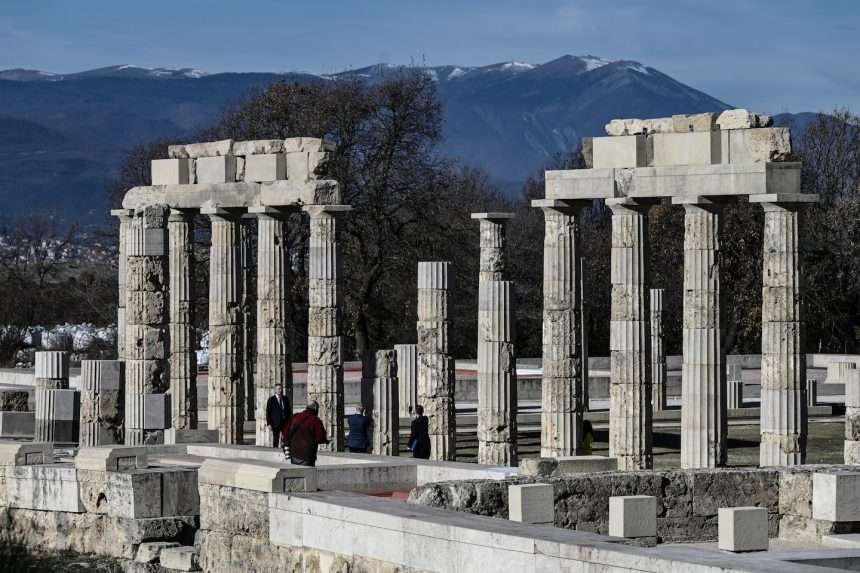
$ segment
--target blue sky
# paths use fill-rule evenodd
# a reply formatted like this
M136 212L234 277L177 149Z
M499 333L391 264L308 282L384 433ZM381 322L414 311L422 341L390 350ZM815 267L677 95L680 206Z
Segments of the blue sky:
M540 63L567 53L640 61L727 102L768 112L826 111L841 105L860 111L860 0L550 0L394 1L186 0L0 0L0 69L20 67L63 73L116 64L135 64L153 67L191 67L210 71L304 71L327 73L379 62L476 65L512 60Z

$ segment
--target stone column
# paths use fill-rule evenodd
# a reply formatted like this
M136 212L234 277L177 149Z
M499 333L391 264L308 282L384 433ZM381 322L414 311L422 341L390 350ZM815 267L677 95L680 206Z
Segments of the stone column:
M265 409L268 398L273 395L275 386L282 385L291 406L295 405L293 393L292 366L289 343L287 305L290 288L289 257L287 241L287 212L269 207L248 209L258 217L257 260L256 373L255 377L256 429L256 446L272 447L272 433L266 425Z
M418 402L418 365L417 344L401 344L394 347L397 359L399 415L402 417L408 417L413 413Z
M81 385L80 447L91 447L123 443L125 368L124 362L116 360L83 360L81 364Z
M431 444L431 459L436 460L452 461L456 458L455 360L448 354L448 333L449 329L448 308L449 282L449 262L418 262L417 291L417 304L418 404L422 405L429 420L429 433Z
M126 290L127 258L127 240L128 232L135 210L127 209L116 209L111 211L111 215L115 216L119 219L118 236L118 256L117 260L118 272L117 330L117 356L120 360L124 359L126 336L126 301L127 297Z
M35 373L34 388L36 409L35 418L34 442L55 442L54 421L55 417L54 390L63 390L69 388L69 354L64 351L41 351L35 353Z
M806 402L808 408L813 407L818 405L818 393L817 388L818 382L814 379L807 379L806 386Z
M590 377L589 370L589 335L590 321L588 305L586 303L587 296L585 286L585 258L580 256L579 265L580 301L579 300L581 344L580 347L582 370L582 385L581 400L583 412L588 412L590 407L589 388Z
M804 399L804 387L806 380L805 354L802 346L801 289L798 250L798 227L799 209L806 203L816 201L817 195L774 194L750 196L750 202L761 203L764 209L763 258L761 392L761 431L760 466L779 466L805 464L807 432L807 408Z
M257 293L256 282L257 269L256 264L253 221L244 217L240 225L242 284L243 380L243 391L245 399L244 411L246 420L254 422L256 405L254 376L256 355L256 297Z
M310 239L308 280L309 298L308 364L307 385L308 401L318 401L320 408L319 414L331 441L324 449L341 452L344 448L344 409L343 360L340 324L341 284L342 278L338 236L338 214L352 210L348 205L312 205L303 208L310 216Z
M397 355L395 350L382 350L375 353L375 372L372 401L373 439L373 453L377 455L394 456L399 456L399 404Z
M652 411L661 411L667 408L667 367L664 349L662 324L664 315L663 299L664 289L652 289L650 291L650 321L651 345L652 399Z
M725 465L727 458L727 422L726 377L721 343L719 241L719 209L704 198L693 197L672 201L685 205L683 344L681 428L681 468L715 467Z
M726 364L726 385L727 409L737 409L743 407L743 403L744 387L742 373L742 363Z
M127 275L126 342L125 445L157 444L164 442L164 431L170 426L158 417L158 423L147 423L148 410L161 411L170 386L168 357L169 351L169 319L167 235L168 209L165 205L152 205L137 210L129 231L127 246ZM156 404L162 400L162 407Z
M532 200L532 206L542 208L545 218L543 277L543 361L541 428L541 457L573 456L577 454L582 438L584 370L581 343L581 278L578 274L577 246L579 241L577 216L580 206L562 200Z
M198 420L196 339L194 301L194 212L172 209L168 219L170 306L170 372L171 416L173 430L196 429Z
M243 324L240 214L217 208L211 208L200 211L210 217L211 228L209 310L208 426L210 430L219 430L219 443L240 444L244 441L245 401L243 379Z
M517 406L516 357L514 349L514 307L512 282L504 280L507 273L506 224L514 215L510 213L473 213L472 218L480 221L479 309L478 316L478 463L493 465L517 465Z
M850 370L845 381L845 425L844 434L845 438L844 445L844 463L852 465L860 465L860 370Z
M610 328L610 426L609 435L610 457L617 457L619 470L651 469L652 465L652 430L650 340L647 261L649 256L647 206L627 198L605 200L612 212L611 269L612 298Z

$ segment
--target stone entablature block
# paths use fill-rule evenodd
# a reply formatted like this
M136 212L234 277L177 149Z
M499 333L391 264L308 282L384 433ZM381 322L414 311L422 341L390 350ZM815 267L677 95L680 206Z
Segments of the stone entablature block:
M755 507L734 507L732 508L719 508L718 513L718 546L721 550L734 552L757 551L764 551L768 549L768 509Z
M38 443L10 442L2 441L0 444L0 466L16 466L48 464L53 462L53 446L49 443Z
M198 478L200 483L221 486L226 486L268 493L304 492L317 490L316 468L286 467L282 464L260 461L249 461L214 459L207 459L200 468Z
M125 471L148 467L147 456L152 453L180 452L184 450L168 446L151 447L141 446L99 446L101 447L81 448L75 457L75 468L79 470L102 471Z

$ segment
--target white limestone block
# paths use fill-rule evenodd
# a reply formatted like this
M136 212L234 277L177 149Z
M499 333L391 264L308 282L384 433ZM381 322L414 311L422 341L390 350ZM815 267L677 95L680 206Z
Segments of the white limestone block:
M295 183L301 183L310 181L316 179L316 170L327 158L327 153L323 151L287 151L286 156L286 165L287 179Z
M143 398L143 429L148 430L163 430L171 427L172 414L171 411L171 395L163 393L161 394L145 394Z
M672 116L673 128L673 132L678 133L712 131L716 128L716 122L717 114L712 112L695 114L680 114Z
M749 111L745 109L733 109L722 112L718 117L716 122L720 130L744 129L758 127L767 127L771 125L773 121L771 117L765 114L755 113Z
M656 521L657 517L656 498L652 496L612 496L609 501L609 536L631 538L656 536Z
M245 460L209 459L201 465L198 475L199 483L233 487L269 493L282 493L292 491L313 491L317 489L316 469L308 467L286 467L281 463Z
M11 508L28 509L43 511L66 512L78 513L83 512L84 508L79 495L79 485L75 467L52 465L30 465L26 466L6 467L7 506Z
M262 140L239 141L233 142L232 151L232 155L239 156L247 156L261 154L274 154L283 153L284 149L284 140L276 139Z
M554 520L554 490L552 484L526 484L522 485L512 485L508 487L509 517L511 521L534 524L552 524Z
M614 137L595 137L592 142L593 164L594 168L616 168L643 167L647 165L647 138L644 134Z
M674 130L673 119L669 117L667 118L639 119L635 118L625 119L613 119L605 127L607 135L612 136L617 136L658 133L672 133Z
M860 370L855 368L853 369L849 369L840 376L845 388L845 406L851 408L860 408ZM826 382L830 383L830 376Z
M145 446L98 446L100 447L81 448L75 457L75 469L79 470L102 471L123 471L148 467L147 457L150 452L166 452L164 448L157 449Z
M267 182L286 179L286 159L284 153L266 154L250 155L245 158L245 165L244 180L255 182Z
M722 550L735 552L756 551L763 551L768 549L768 516L767 509L755 507L735 507L731 508L718 508L718 547Z
M62 351L41 351L35 353L35 378L48 379L69 379L69 356L68 352Z
M821 538L821 544L826 547L842 549L860 549L860 534L854 533L852 534L845 534L823 535Z
M334 150L334 145L319 138L305 137L299 137L295 138L288 138L284 140L284 152L322 152Z
M141 543L135 556L135 561L141 563L153 563L159 560L162 551L169 548L180 547L180 544L176 542L157 541L155 542L149 542Z
M714 131L697 131L682 133L661 133L650 136L653 146L652 166L685 165L708 165L721 163L721 133Z
M48 443L14 442L0 441L0 466L17 466L43 464L53 463L53 445Z
M790 132L789 128L784 127L770 128L740 129L725 131L720 134L722 148L725 153L722 159L722 163L742 164L762 162L775 162L786 161L790 156L792 150Z
M198 184L225 183L231 183L236 181L236 157L228 155L210 157L202 157L196 160L196 179Z
M860 521L860 473L842 472L838 473L813 473L813 490L812 511L814 519L825 520L835 522Z
M160 564L162 568L182 571L200 571L199 560L199 554L197 549L193 547L176 547L174 548L167 548L162 550L160 556Z
M583 455L579 456L563 456L557 457L558 465L554 475L563 475L568 474L617 470L617 458L592 455Z
M151 161L151 175L152 185L169 185L186 184L190 183L191 164L191 160L186 159L156 159Z
M206 142L176 145L172 145L168 147L168 157L173 158L194 158L224 156L232 154L233 140L228 139L212 142Z

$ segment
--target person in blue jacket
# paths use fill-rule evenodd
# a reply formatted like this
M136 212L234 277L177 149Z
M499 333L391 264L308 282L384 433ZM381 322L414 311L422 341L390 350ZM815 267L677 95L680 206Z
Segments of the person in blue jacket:
M355 413L347 417L349 432L346 441L347 450L352 453L367 453L370 446L370 437L371 419L365 415L365 409L363 405L360 405L355 408Z

